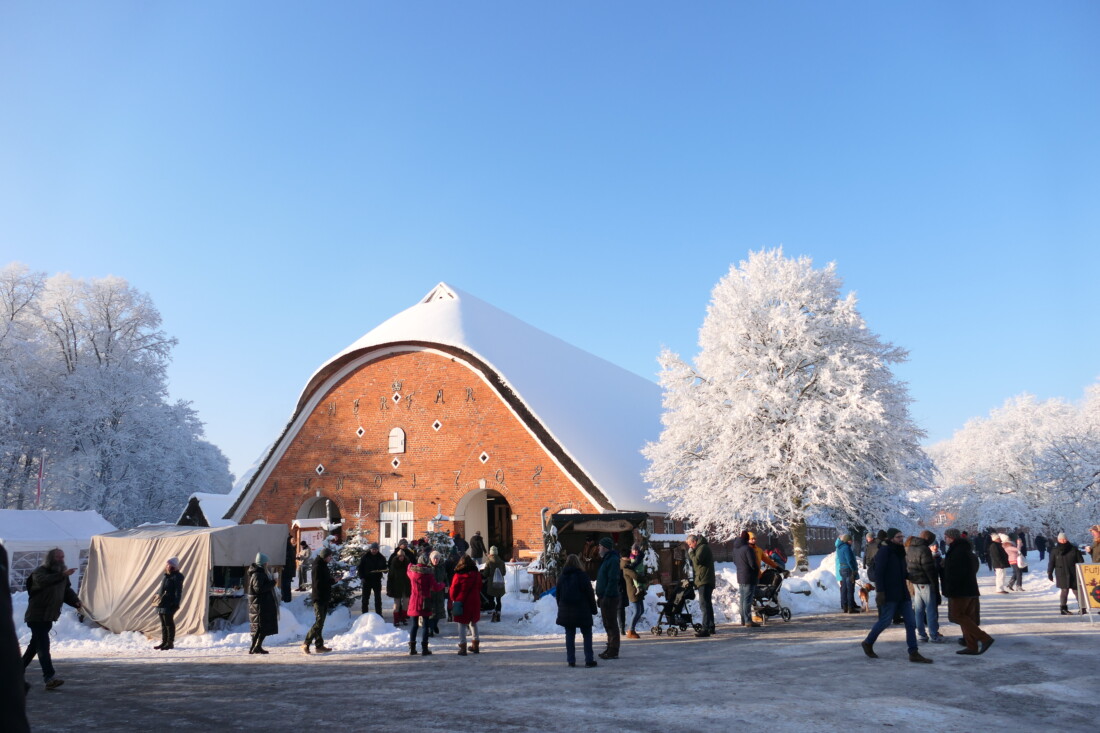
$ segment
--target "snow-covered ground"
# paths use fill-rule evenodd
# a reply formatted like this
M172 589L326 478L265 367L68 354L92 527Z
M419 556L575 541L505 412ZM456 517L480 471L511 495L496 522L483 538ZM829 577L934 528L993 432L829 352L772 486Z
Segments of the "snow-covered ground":
M396 629L388 620L392 619L388 603L384 609L386 621L372 613L360 615L358 601L353 609L339 608L326 620L325 635L327 645L343 652L390 652L403 648L407 642L407 629ZM69 653L80 656L145 657L152 643L138 632L117 634L79 622L73 609L66 607L55 627L51 644L54 654ZM793 617L836 612L840 607L839 590L833 573L834 555L811 557L811 572L793 575L784 582L780 592L780 604L790 609ZM551 595L534 602L518 588L530 586L524 578L509 575L510 593L504 598L502 623L490 625L484 615L482 627L513 636L548 638L561 636L561 629L555 624L556 602ZM192 656L221 656L232 650L247 650L250 641L248 625L243 625L232 629L176 638L177 653ZM280 606L279 633L264 641L267 648L301 642L313 622L313 609L304 603L303 596L296 593L293 602ZM719 563L716 567L718 582L714 595L715 614L717 624L738 623L736 571L732 563ZM1030 594L1050 597L1053 604L1058 591L1045 577L1045 572L1034 571L1025 575L1025 589ZM645 615L638 628L641 633L648 633L658 618L658 604L664 600L653 587L645 598ZM13 612L21 645L25 646L30 638L30 631L23 622L27 593L13 594ZM453 636L455 625L443 621L440 628L445 635ZM602 624L596 616L596 632L602 631ZM774 624L783 623L777 616L767 622ZM628 610L627 622L633 613Z

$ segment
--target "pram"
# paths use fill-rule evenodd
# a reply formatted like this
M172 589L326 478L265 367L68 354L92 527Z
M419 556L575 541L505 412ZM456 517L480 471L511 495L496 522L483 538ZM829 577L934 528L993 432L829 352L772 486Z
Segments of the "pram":
M657 624L651 628L651 633L655 635L666 634L670 636L675 636L691 627L697 632L702 631L702 625L694 622L691 614L687 607L687 602L695 598L695 588L691 580L684 579L665 594L665 600L658 604L658 617Z
M761 623L766 623L767 618L778 615L785 621L789 621L791 617L790 609L780 604L779 599L779 591L782 585L784 574L770 568L761 573L753 595L752 608L753 615L759 617Z

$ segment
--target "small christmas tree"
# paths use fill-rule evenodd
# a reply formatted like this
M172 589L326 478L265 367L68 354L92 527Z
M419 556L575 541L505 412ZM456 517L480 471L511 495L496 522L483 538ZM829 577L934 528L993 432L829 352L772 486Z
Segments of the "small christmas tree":
M334 533L343 523L322 524L327 535L320 549L327 547L332 551L329 561L329 567L334 581L328 605L328 614L340 606L351 607L358 596L361 588L361 580L357 577L352 577L352 571L357 567L359 559L366 550L367 544L365 536L367 532L357 529L351 531L347 542L343 544L338 543ZM307 595L304 600L306 605L313 606L312 596Z
M425 538L429 543L433 551L439 551L445 559L449 557L454 549L454 541L447 532L441 531L429 531L425 533Z

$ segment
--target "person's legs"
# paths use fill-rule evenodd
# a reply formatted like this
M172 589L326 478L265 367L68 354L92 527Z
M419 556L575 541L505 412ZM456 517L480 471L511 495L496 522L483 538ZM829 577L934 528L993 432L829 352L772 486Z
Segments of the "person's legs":
M639 621L643 614L643 600L638 600L633 603L633 615L630 627L630 631L636 633L636 628Z
M576 661L575 648L575 639L576 627L568 626L570 627L565 627L565 636L567 663L570 665L574 665Z
M1060 607L1062 611L1066 611L1068 608L1068 599L1069 589L1067 588L1060 589L1059 599Z
M292 591L293 573L285 571L281 573L281 599L283 603L288 603L292 601Z
M893 617L898 604L895 602L884 601L878 604L878 618L866 637L864 641L865 644L874 644L880 634L888 627L892 624Z
M594 663L593 638L592 629L591 625L586 627L581 627L581 631L583 642L583 652L586 664Z
M912 608L914 616L916 629L922 641L927 641L929 632L926 630L927 622L927 614L926 610L930 602L931 590L931 586L924 584L914 584L914 593L912 601Z
M739 607L743 626L753 624L751 609L755 586L748 584L739 585Z
M928 602L925 607L925 614L927 622L927 630L932 641L934 641L942 639L938 616L938 605L937 601L932 592L933 590L930 586L930 597Z
M618 656L620 647L620 637L617 620L617 616L619 601L617 597L604 598L600 600L599 605L601 613L601 618L604 624L607 637L607 649L604 654L608 657L613 657Z
M841 568L841 599L840 597L842 611L847 612L855 608L854 595L854 577L851 568Z
M626 633L626 604L627 602L625 597L620 597L618 611L618 629L621 635Z
M701 616L701 626L705 632L712 633L715 627L713 608L712 596L714 585L705 585L697 588L697 596L699 601Z
M326 604L319 602L314 604L315 618L315 622L307 635L305 644L308 645L312 641L318 650L325 646L323 636L323 628L327 612Z
M36 654L38 657L44 681L49 682L55 675L55 670L52 663L49 634L52 627L52 622L45 621L27 622L33 635L23 658L25 668Z
M911 600L907 599L901 602L900 607L905 626L908 651L913 653L918 651L918 646L915 621Z
M1005 583L1005 568L998 568L994 570L995 578L995 592L1002 593L1006 592L1004 587Z

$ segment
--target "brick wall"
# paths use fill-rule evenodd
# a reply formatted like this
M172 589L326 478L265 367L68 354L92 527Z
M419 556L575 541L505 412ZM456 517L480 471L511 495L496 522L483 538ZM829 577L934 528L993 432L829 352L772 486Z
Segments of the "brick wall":
M333 502L347 521L363 502L364 526L378 536L378 503L396 498L414 502L414 536L424 533L427 521L438 512L454 517L463 497L486 489L499 492L517 517L512 524L514 550L524 556L542 549L540 511L547 506L551 513L572 507L583 513L600 511L574 485L493 389L470 368L452 357L423 349L387 355L362 365L329 389L295 434L287 433L288 447L243 515L244 524L260 518L270 523L290 523L319 493ZM389 453L389 435L394 427L405 432L405 453ZM465 532L461 516L443 526Z

